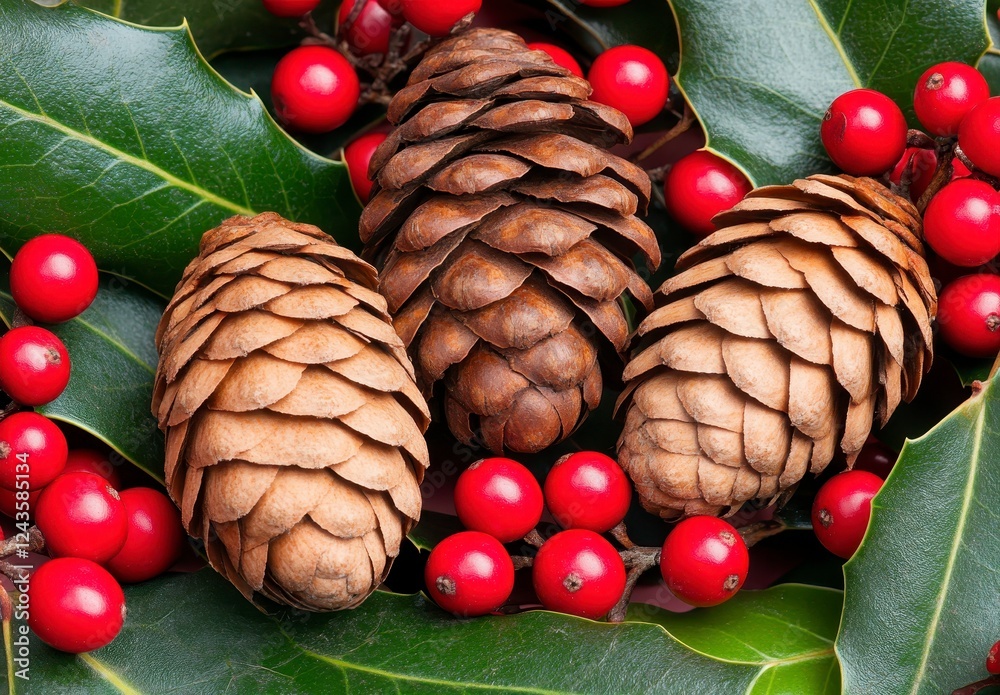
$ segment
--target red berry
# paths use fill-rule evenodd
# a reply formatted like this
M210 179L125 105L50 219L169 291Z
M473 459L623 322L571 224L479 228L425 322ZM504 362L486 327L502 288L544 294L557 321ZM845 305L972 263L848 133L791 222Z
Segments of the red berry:
M995 675L1000 675L1000 641L998 641L990 648L986 661L986 668L989 673Z
M394 26L398 26L404 23L405 19L402 14L402 0L377 0L380 6L392 17Z
M431 36L439 37L448 35L456 23L471 13L478 13L481 8L482 0L401 0L401 11L406 20L421 31Z
M126 613L124 592L109 572L92 561L78 558L60 558L47 561L33 573L29 581L31 604L27 622L32 631L44 642L55 649L74 654L94 650L109 644L118 635L123 625Z
M736 594L745 581L749 567L749 553L742 536L727 522L719 518L707 516L693 516L678 523L668 536L662 548L660 565L661 573L670 591L679 599L692 606L707 607L723 603Z
M514 571L512 560L500 542L491 536L481 532L465 531L453 535L440 542L431 552L425 568L425 580L428 594L443 609L463 617L483 615L496 610L508 599L513 589Z
M664 183L665 202L670 215L689 231L699 236L707 236L717 229L711 220L715 215L730 208L742 199L753 187L742 172L729 162L706 150L699 150L684 157L675 163L667 174Z
M59 234L47 234L35 238L27 242L14 257L10 271L10 283L11 295L15 302L28 316L37 321L47 323L57 323L69 320L77 316L90 306L98 292L98 270L93 257L85 247L74 239Z
M581 4L592 7L598 7L602 8L607 7L616 7L627 3L631 0L580 0Z
M933 150L912 147L908 147L894 168L890 176L890 180L897 185L901 184L902 175L905 169L909 166L910 176L909 197L916 202L927 188L936 173L937 163L937 156Z
M853 470L862 470L870 472L884 479L889 475L898 457L896 452L891 449L874 437L869 436L853 466Z
M972 172L960 159L956 158L952 160L953 172L950 181L953 181L960 178L964 178L970 176Z
M373 181L369 177L369 164L376 149L388 136L383 133L367 133L349 143L344 149L344 160L347 167L352 185L360 201L365 204L369 201L373 185Z
M393 20L391 15L381 6L377 0L365 0L365 4L354 22L347 31L345 37L350 47L361 55L378 54L384 54L388 53L392 30ZM356 0L344 0L341 4L338 16L339 26L343 26L348 20Z
M312 45L295 48L281 59L275 69L272 82L272 97L277 117L288 126L305 132L322 133L330 131L344 124L354 112L360 95L360 85L358 77L350 63L338 51L325 46Z
M266 10L275 16L287 18L300 17L316 9L320 3L320 0L263 0L263 5Z
M989 261L1000 253L1000 194L984 181L966 178L950 182L932 198L925 213L924 222L924 235L927 242L936 253L950 263L965 267L976 267Z
M996 147L1000 139L1000 97L994 97L982 102L972 109L963 120L958 131L959 144L963 152L974 165L991 176L1000 176L1000 148Z
M943 340L956 351L966 356L983 358L996 356L1000 349L1000 276L992 274L974 274L961 277L946 285L939 297L938 323Z
M122 486L120 477L116 468L107 454L91 449L75 449L69 451L64 472L87 472L96 474L106 479L113 488L120 490Z
M812 523L816 536L827 550L843 558L850 558L861 544L869 523L871 512L871 501L882 486L883 479L872 473L860 470L851 470L834 475L821 487L814 500L812 510Z
M551 469L545 481L544 491L546 504L557 522L564 528L585 529L599 533L608 531L622 521L630 507L632 490L630 482L616 461L601 453L585 451L567 455L559 459Z
M963 119L970 110L990 97L989 86L984 76L972 66L958 62L945 62L930 67L919 79L914 91L914 109L917 117L921 123L931 134L939 136L950 136L956 134Z
M125 543L121 550L105 564L116 579L124 583L142 582L164 573L178 560L182 552L185 536L177 508L166 495L154 489L139 487L121 491L120 497L128 516L128 530Z
M522 538L538 525L543 509L543 497L541 487L528 469L512 459L496 457L484 459L473 464L458 477L454 492L454 501L459 519L469 529L486 533L505 543Z
M546 609L594 619L604 616L620 599L625 590L626 572L623 561L612 545L600 535L589 530L573 529L557 533L543 544L534 558L532 576L534 588L539 600Z
M14 413L0 422L0 486L8 490L37 490L48 484L63 472L67 462L68 446L65 436L52 420L32 411Z
M600 54L593 63L588 74L593 90L591 98L595 101L614 107L623 112L633 126L639 126L651 120L661 113L667 103L670 81L665 65L656 54L642 47L633 45L623 45L608 50Z
M582 68L576 59L566 50L556 45L542 42L534 42L526 44L529 49L545 52L558 65L570 71L572 74L582 78L584 75Z
M864 176L879 175L891 169L901 157L906 146L907 124L899 107L886 95L871 89L855 89L842 94L833 101L822 122L820 133L823 144L829 156L838 167L849 174Z
M40 406L55 400L65 389L70 379L71 365L68 353L62 341L50 331L37 326L22 326L9 331L0 338L0 388L15 401L27 406Z
M36 523L45 538L47 548L53 557L64 556L83 558L103 564L120 551L125 543L128 530L128 515L117 491L102 477L85 471L60 475L46 487L39 499L36 510Z
M37 504L37 500L44 488L27 491L22 490L18 491L8 490L5 488L0 488L0 513L1 513L12 519L18 519L18 513L25 515L20 520L33 518L35 509Z

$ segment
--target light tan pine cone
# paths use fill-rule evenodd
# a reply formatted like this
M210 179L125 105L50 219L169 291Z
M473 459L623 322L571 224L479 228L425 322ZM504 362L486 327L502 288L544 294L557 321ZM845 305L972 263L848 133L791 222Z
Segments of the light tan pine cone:
M818 175L788 185L759 188L715 220L719 229L680 257L676 274L657 291L658 308L644 320L636 334L637 352L625 370L626 389L618 404L626 413L618 458L637 486L645 508L665 518L736 511L745 500L771 501L796 486L807 472L820 473L840 450L852 465L876 418L884 425L901 400L912 400L933 357L931 326L938 300L924 257L921 222L915 207L871 179Z
M200 255L187 268L155 336L160 355L153 409L166 436L166 482L190 535L203 540L212 565L250 598L256 591L276 601L308 610L333 610L357 606L380 584L421 510L419 486L429 458L423 435L429 420L428 408L414 381L412 367L378 293L376 271L314 226L291 223L272 212L252 218L235 217L203 235Z
M430 51L389 106L389 121L398 126L372 158L375 195L363 213L360 230L367 257L381 268L381 290L415 364L421 389L429 396L439 381L448 425L458 438L468 443L477 435L494 451L536 452L570 435L601 399L603 380L597 356L603 352L620 365L630 331L622 301L626 292L649 309L652 295L630 260L637 253L655 268L661 257L653 232L634 215L647 207L651 182L643 170L606 151L609 146L632 139L632 128L620 111L589 101L590 86L508 31L478 28L448 39Z

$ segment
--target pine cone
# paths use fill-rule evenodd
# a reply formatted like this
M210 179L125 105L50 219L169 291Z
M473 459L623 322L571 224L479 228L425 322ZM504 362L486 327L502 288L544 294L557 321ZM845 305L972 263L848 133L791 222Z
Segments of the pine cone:
M759 187L733 208L715 218L719 230L679 257L677 274L657 291L658 307L638 328L639 350L625 370L626 389L617 406L628 410L619 444L619 461L635 482L645 508L665 518L737 510L745 500L771 501L794 488L807 472L821 473L840 447L851 466L868 435L875 415L883 425L902 399L912 400L932 359L931 321L936 311L936 293L924 259L920 219L915 207L871 179L816 175L787 186Z
M553 63L546 53L528 50L522 39L504 30L476 29L447 40L430 51L389 106L389 119L399 126L376 152L371 167L377 193L363 213L360 230L367 257L381 267L381 290L417 369L418 381L427 396L442 379L445 412L452 432L467 444L477 435L494 451L536 452L570 435L602 397L602 378L597 356L603 346L620 365L630 329L620 300L626 291L649 309L653 295L629 260L638 252L655 268L661 259L654 234L634 215L647 207L651 185L645 171L606 151L607 146L631 140L631 126L619 111L587 100L590 84Z
M152 409L166 435L165 480L190 535L204 540L210 563L250 598L257 591L274 600L308 610L333 610L357 606L383 581L404 537L421 513L420 483L429 458L423 435L429 420L428 408L415 383L411 365L378 293L376 271L314 226L291 223L270 212L254 218L234 217L203 236L200 255L188 266L155 336L160 358Z

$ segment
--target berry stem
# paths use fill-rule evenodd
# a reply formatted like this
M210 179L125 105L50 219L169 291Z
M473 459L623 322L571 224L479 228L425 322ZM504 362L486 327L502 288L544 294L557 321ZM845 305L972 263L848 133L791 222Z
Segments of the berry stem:
M994 675L960 688L953 691L952 695L974 695L987 688L996 686L1000 686L1000 675Z
M775 520L756 522L740 528L739 531L745 543L748 548L765 539L776 535L788 529L783 521L777 519Z
M0 421L4 420L7 417L19 411L21 408L20 404L12 401L12 402L6 405L0 412Z
M19 533L8 538L0 544L0 558L7 557L13 554L19 550L26 550L30 552L39 552L45 548L45 540L41 532L37 526L32 526L28 529L27 536L28 536L27 549L23 541L23 534Z
M540 548L544 544L545 540L537 530L538 529L533 529L524 537L524 541L535 548Z
M956 142L952 140L947 140L939 146L937 151L938 161L937 169L930 183L917 202L917 209L922 215L933 197L950 181L953 173L952 160L960 150ZM964 159L964 155L960 155L960 158Z
M689 130L696 121L694 112L685 104L680 121L653 143L632 158L633 163L638 163L652 156L667 144ZM650 170L652 172L657 172L661 168ZM659 172L661 177L663 172Z
M634 547L620 553L624 563L628 569L624 591L621 597L614 607L608 612L607 621L613 623L621 623L625 618L627 610L630 603L632 594L641 575L660 562L661 548L643 547Z
M630 550L637 547L635 543L631 539L628 534L624 521L622 521L610 530L611 535L625 548Z
M515 571L528 567L532 567L533 563L533 558L526 556L512 556L512 561Z

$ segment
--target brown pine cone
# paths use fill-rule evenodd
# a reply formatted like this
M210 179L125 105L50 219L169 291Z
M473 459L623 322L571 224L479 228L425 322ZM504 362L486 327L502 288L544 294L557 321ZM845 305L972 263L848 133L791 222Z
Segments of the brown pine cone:
M276 601L308 610L333 610L357 606L380 584L421 509L419 486L429 457L423 435L429 420L428 408L414 381L412 367L378 293L376 271L314 226L291 223L272 212L252 218L235 217L203 235L200 255L188 266L155 336L160 358L152 409L166 435L165 480L190 535L204 540L211 565L235 584L248 599L257 591Z
M871 179L816 175L790 185L758 188L732 209L714 218L720 229L680 257L676 275L657 290L658 307L637 330L638 351L625 370L626 388L617 407L627 410L618 458L635 483L645 508L665 518L737 510L745 500L771 501L797 485L807 471L821 473L840 448L851 466L870 431L875 416L884 424L902 399L912 400L932 359L931 324L938 300L923 254L921 219L913 205Z
M632 129L620 111L587 100L591 87L509 32L479 28L447 40L430 51L389 106L389 120L398 126L374 155L371 166L376 194L363 213L360 230L367 257L381 268L381 290L416 366L419 383L427 396L443 380L444 409L452 432L468 444L477 434L494 451L536 452L570 435L601 399L603 381L597 357L604 346L618 365L630 330L621 301L626 291L649 309L653 296L629 260L638 252L655 268L661 258L653 232L634 215L647 207L651 183L643 170L610 153L605 148L631 139Z

